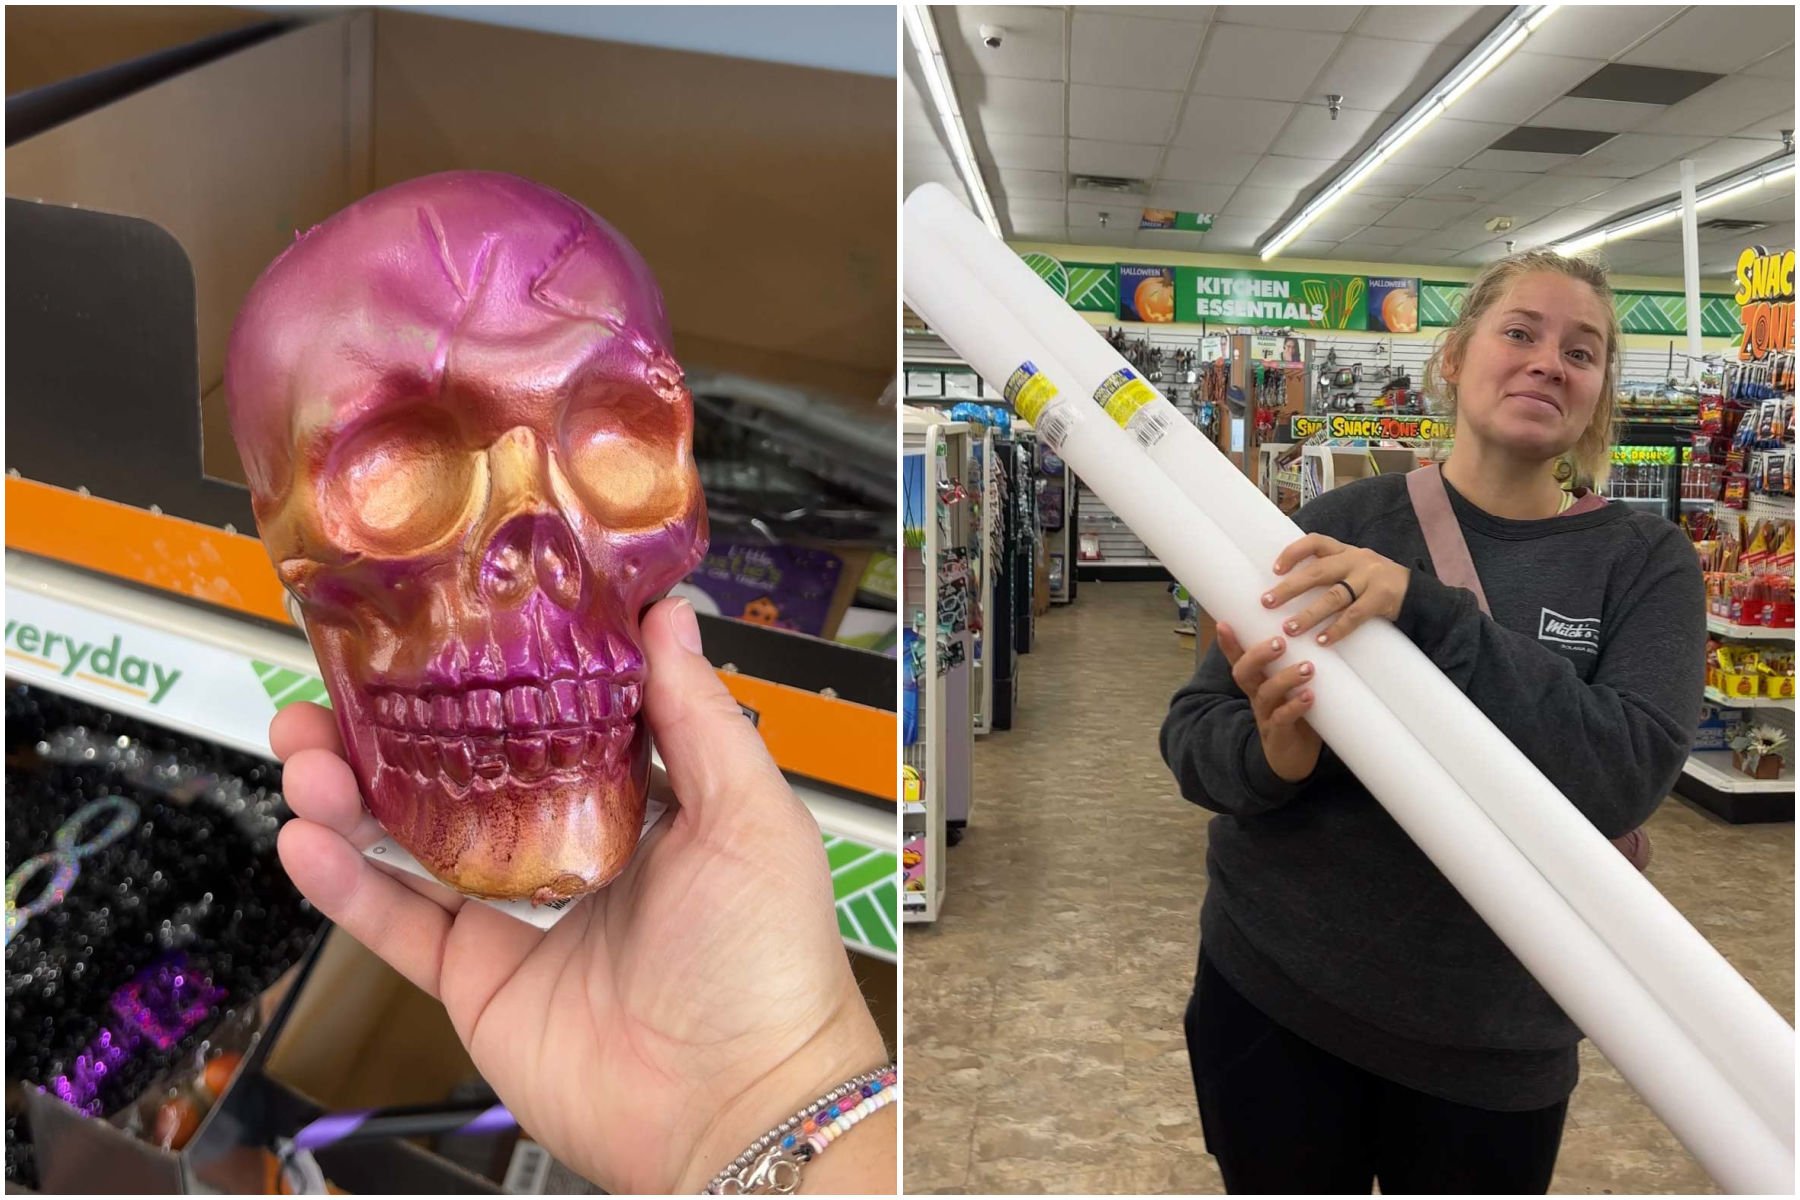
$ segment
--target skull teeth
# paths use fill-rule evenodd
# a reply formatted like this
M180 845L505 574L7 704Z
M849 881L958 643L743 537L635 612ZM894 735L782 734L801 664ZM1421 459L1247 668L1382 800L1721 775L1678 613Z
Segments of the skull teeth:
M587 730L541 731L523 734L436 735L377 728L376 739L382 764L426 783L441 778L458 790L467 789L476 778L496 781L509 776L527 782L566 772L616 771L623 768L635 730L635 723L626 722Z
M382 691L375 694L374 713L377 728L442 738L457 735L525 735L586 728L628 721L640 711L642 692L641 683L590 679L586 680L558 680L545 684L521 684L502 689L476 687L460 694L440 693L427 696L408 692Z

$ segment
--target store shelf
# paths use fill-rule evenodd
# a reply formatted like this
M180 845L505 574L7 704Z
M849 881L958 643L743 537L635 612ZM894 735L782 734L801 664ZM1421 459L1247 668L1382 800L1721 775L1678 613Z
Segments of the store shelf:
M1784 628L1738 625L1720 617L1709 615L1706 620L1709 631L1727 637L1750 640L1794 641L1796 631L1791 627Z
M910 816L923 816L928 814L928 809L926 804L922 802L904 803L902 806L903 815Z
M1765 697L1730 697L1708 686L1704 691L1705 698L1713 704L1736 709L1778 709L1790 712L1795 712L1795 702L1790 699L1773 699Z
M5 589L9 630L6 658L7 676L243 752L272 759L266 735L277 710L295 701L329 702L315 660L305 639L162 595L143 591L32 556L7 551ZM898 858L894 849L892 811L862 803L790 776L790 784L818 821L832 866L840 927L847 942L859 951L893 961L899 936L892 919L897 899ZM72 647L89 666L110 646L108 670L84 669L70 663ZM20 646L19 631L27 627L36 631L28 646Z
M1701 782L1718 791L1735 794L1792 793L1794 789L1794 775L1791 765L1785 767L1779 778L1772 780L1757 780L1744 776L1733 767L1731 751L1705 751L1691 754L1684 768L1684 774Z

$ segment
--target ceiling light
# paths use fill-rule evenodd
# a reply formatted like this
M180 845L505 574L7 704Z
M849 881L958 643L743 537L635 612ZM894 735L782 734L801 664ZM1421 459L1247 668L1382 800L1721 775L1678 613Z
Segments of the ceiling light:
M1431 94L1408 111L1383 137L1303 208L1302 212L1277 231L1259 250L1262 260L1273 258L1340 199L1362 183L1423 128L1438 117L1518 48L1560 5L1550 4L1517 7L1442 80Z
M932 18L924 5L908 4L901 6L905 24L934 106L947 138L960 175L974 203L975 211L995 236L1005 238L972 148Z
M1635 235L1678 219L1682 211L1682 198L1676 195L1652 208L1628 216L1556 244L1555 251L1567 255L1574 254ZM1790 152L1783 157L1764 162L1702 188L1696 193L1696 209L1706 208L1743 195L1794 173L1796 161Z

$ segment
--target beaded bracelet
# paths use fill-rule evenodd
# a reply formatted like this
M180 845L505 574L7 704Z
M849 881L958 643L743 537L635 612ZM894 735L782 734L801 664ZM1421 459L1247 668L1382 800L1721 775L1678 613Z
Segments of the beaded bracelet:
M898 1099L897 1070L892 1065L850 1079L765 1134L715 1177L705 1190L707 1195L790 1194L797 1190L803 1168L856 1124Z

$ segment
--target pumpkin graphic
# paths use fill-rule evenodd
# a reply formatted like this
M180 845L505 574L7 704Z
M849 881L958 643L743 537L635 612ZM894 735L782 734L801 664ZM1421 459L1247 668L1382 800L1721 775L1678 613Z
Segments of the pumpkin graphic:
M1134 305L1140 320L1145 322L1164 323L1173 323L1174 299L1172 281L1165 275L1146 277L1138 283L1134 293Z
M1381 309L1382 321L1387 331L1395 333L1413 333L1418 331L1418 302L1415 294L1405 290L1392 290L1382 298Z

